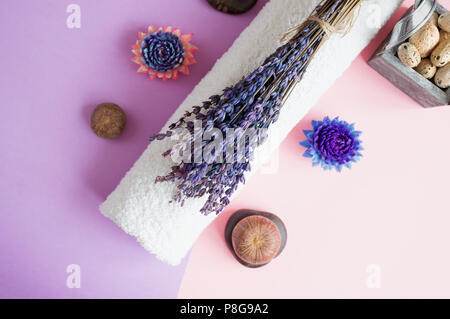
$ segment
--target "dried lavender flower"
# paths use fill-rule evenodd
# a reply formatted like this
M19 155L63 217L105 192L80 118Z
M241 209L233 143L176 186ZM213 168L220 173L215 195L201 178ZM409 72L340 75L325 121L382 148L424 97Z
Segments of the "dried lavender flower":
M173 196L173 201L183 204L186 199L208 196L201 210L202 214L219 213L230 203L230 198L240 184L245 183L245 175L250 169L254 149L263 143L267 137L267 129L277 121L283 104L293 88L301 79L314 54L327 37L324 28L316 21L308 21L300 26L292 38L267 58L261 66L232 86L225 88L221 94L214 95L200 105L194 106L177 121L171 124L167 132L151 136L150 141L161 140L174 135L175 130L184 130L183 136L189 135L187 144L185 138L163 153L163 157L174 156L183 151L186 156L180 164L174 165L167 175L157 177L155 182L171 182L176 183L178 190ZM362 0L323 0L314 12L316 17L334 26L340 24ZM242 144L241 152L235 150L238 143ZM211 139L202 140L203 135L211 136ZM219 135L227 137L220 142ZM228 138L231 129L233 134L232 138ZM202 124L200 130L196 127L198 123ZM207 153L208 160L202 158Z

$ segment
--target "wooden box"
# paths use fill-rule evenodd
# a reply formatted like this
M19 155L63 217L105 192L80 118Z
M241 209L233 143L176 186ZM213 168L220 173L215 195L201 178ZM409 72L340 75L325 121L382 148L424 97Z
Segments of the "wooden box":
M444 90L435 85L434 82L423 77L413 69L406 66L401 62L397 56L398 45L389 50L385 50L391 36L390 34L377 50L368 62L370 66L417 102L425 108L445 105L449 105L450 101L450 89ZM438 4L435 11L439 14L447 12L445 8ZM407 12L405 16L412 12L412 7Z

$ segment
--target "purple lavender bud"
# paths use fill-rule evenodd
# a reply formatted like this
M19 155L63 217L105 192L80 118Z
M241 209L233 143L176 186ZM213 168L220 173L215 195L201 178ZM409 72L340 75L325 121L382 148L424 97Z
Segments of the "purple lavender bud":
M246 129L266 129L277 120L289 88L301 79L312 55L323 40L324 31L316 22L312 21L304 26L297 36L290 40L287 44L280 47L255 70L232 86L225 88L221 94L213 95L199 106L193 106L191 111L187 111L179 120L169 126L169 130L184 127L191 133L189 141L193 141L216 128L225 134L229 128L235 129L235 138L239 139L243 137ZM172 167L172 171L156 181L176 182L179 192L173 195L173 202L183 202L186 198L201 197L208 195L200 212L206 215L213 212L220 213L229 202L229 198L245 180L245 172L249 171L253 157L253 150L267 139L267 129L258 135L258 144L245 142L244 152L227 152L229 147L235 148L235 139L228 140L220 147L212 151L208 148L213 142L202 141L200 149L194 147L193 143L186 147L186 143L172 147L176 152L191 147L191 160L208 153L212 154L211 162L207 162L183 164ZM327 166L334 162L345 165L358 157L360 146L355 138L333 137L339 129L323 127L310 145L322 155ZM320 14L319 18L326 20L339 10L342 0L329 0L325 5L316 7L316 13ZM151 141L172 136L169 131L164 134L155 135L150 138ZM196 130L193 123L194 119L202 121L202 130ZM216 161L223 150L225 162ZM346 152L346 157L339 156ZM167 150L164 155L170 154Z

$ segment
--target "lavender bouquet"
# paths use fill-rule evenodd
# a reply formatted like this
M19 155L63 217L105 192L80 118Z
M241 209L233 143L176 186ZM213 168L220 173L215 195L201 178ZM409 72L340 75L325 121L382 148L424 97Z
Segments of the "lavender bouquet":
M301 79L314 55L327 38L334 33L344 34L351 28L355 13L363 0L323 0L305 22L287 31L282 38L282 45L254 71L233 86L225 88L221 94L215 95L200 105L195 106L176 122L171 124L167 132L151 136L151 141L177 137L179 139L175 145L162 154L166 158L171 157L176 163L167 174L156 178L155 183L165 182L176 183L178 189L172 200L183 205L185 198L207 197L201 213L206 215L212 213L219 214L230 201L231 196L241 183L245 183L245 173L250 171L253 151L266 140L269 126L276 122L285 101L295 86Z

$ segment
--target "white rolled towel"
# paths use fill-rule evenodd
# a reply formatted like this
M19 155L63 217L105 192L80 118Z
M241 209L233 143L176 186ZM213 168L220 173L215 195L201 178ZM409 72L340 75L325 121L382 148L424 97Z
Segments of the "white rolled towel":
M161 260L176 266L188 252L200 234L216 217L214 213L204 216L199 212L207 197L187 200L182 208L178 203L169 203L177 188L174 183L154 183L156 177L167 174L173 164L169 158L165 159L160 155L176 142L168 139L151 143L114 191L100 207L100 211L112 220L127 233L135 237L144 248ZM265 162L288 134L318 100L321 96L347 68L401 4L402 0L366 0L362 5L359 16L350 32L343 38L339 35L332 36L318 51L301 81L296 87L283 107L278 120L269 130L268 141L257 149L252 166L253 173ZM254 20L242 33L231 47L200 82L175 112L161 131L166 131L169 125L177 120L194 105L199 105L213 95L221 92L223 88L234 84L259 66L280 45L279 41L282 33L306 19L321 0L271 0L260 12Z

